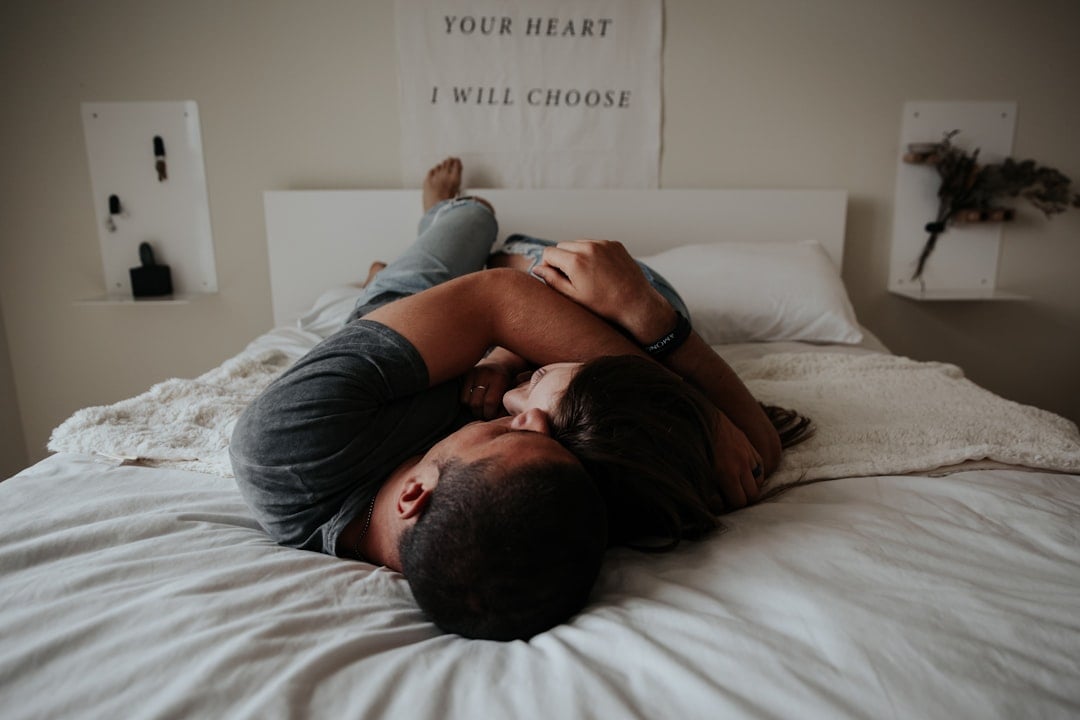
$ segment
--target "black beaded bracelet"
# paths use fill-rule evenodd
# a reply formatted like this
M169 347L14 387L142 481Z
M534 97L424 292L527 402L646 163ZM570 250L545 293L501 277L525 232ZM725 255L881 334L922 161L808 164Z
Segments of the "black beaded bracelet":
M656 359L662 358L673 352L683 344L691 333L692 329L688 318L676 310L677 319L675 328L663 337L643 348L650 356Z

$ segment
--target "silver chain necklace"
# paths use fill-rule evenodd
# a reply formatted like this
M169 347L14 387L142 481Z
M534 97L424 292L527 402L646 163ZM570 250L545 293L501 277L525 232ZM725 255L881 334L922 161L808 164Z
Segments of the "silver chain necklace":
M370 527L372 521L377 492L369 504L366 519L362 529L354 544L354 554L357 560L365 561L360 551L360 545L367 533Z

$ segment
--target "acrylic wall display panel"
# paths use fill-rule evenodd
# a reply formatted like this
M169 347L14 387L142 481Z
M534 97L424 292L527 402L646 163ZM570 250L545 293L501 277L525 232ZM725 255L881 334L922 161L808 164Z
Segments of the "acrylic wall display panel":
M194 101L169 102L119 102L83 103L82 113L99 241L101 248L107 299L131 299L130 268L140 266L140 244L150 242L156 263L170 266L174 296L181 297L218 291L198 109Z
M969 152L978 147L981 162L998 162L1011 154L1018 106L1013 102L909 102L904 104L900 142L898 150L889 285L890 292L921 300L1016 299L1017 296L996 290L997 270L1003 223L949 224L947 230L939 236L936 246L925 267L921 281L912 279L918 258L928 236L925 226L937 217L940 177L933 166L905 163L902 158L911 143L932 143L941 141L947 132L960 131L949 142Z

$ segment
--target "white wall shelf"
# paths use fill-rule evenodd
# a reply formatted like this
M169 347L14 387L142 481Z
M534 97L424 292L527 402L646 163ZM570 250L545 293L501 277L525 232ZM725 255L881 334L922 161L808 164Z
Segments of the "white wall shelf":
M145 297L135 298L129 295L109 295L98 297L75 300L73 304L79 306L111 306L124 305L128 306L145 305L184 305L199 301L216 295L216 293L192 293L190 294L172 295L156 297Z
M981 291L977 289L969 288L950 290L946 289L922 290L916 286L912 288L896 289L889 288L891 293L917 301L1019 301L1031 299L1027 296L1003 291L992 288Z
M169 265L174 295L145 299L168 302L199 293L217 293L217 280L198 109L194 101L168 102L118 102L82 103L82 116L105 281L104 294L112 302L123 296L131 300L130 268L140 266L139 244L149 242L157 264ZM114 212L114 202L119 204L119 212Z
M949 131L960 130L949 142L969 152L978 148L983 162L999 162L1011 153L1018 105L1012 102L909 102L904 105L897 169L888 291L917 301L1000 300L1024 300L1024 296L1001 291L996 288L1003 222L950 223L940 236L919 280L912 279L920 252L928 236L925 226L937 216L940 178L933 166L905 159L910 143L939 143Z

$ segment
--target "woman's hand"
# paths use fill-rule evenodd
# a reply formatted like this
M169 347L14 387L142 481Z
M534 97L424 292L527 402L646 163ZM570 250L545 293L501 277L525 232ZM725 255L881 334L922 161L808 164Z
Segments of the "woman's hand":
M507 414L502 405L503 397L507 391L515 387L517 375L525 369L527 364L522 358L503 348L495 348L466 373L462 380L460 399L461 403L468 406L475 417L486 420L493 419Z
M710 504L710 509L716 512L727 512L744 507L758 499L761 485L765 477L764 469L761 457L742 431L732 423L724 413L717 411L716 438L715 448L716 456L716 490L718 495Z

